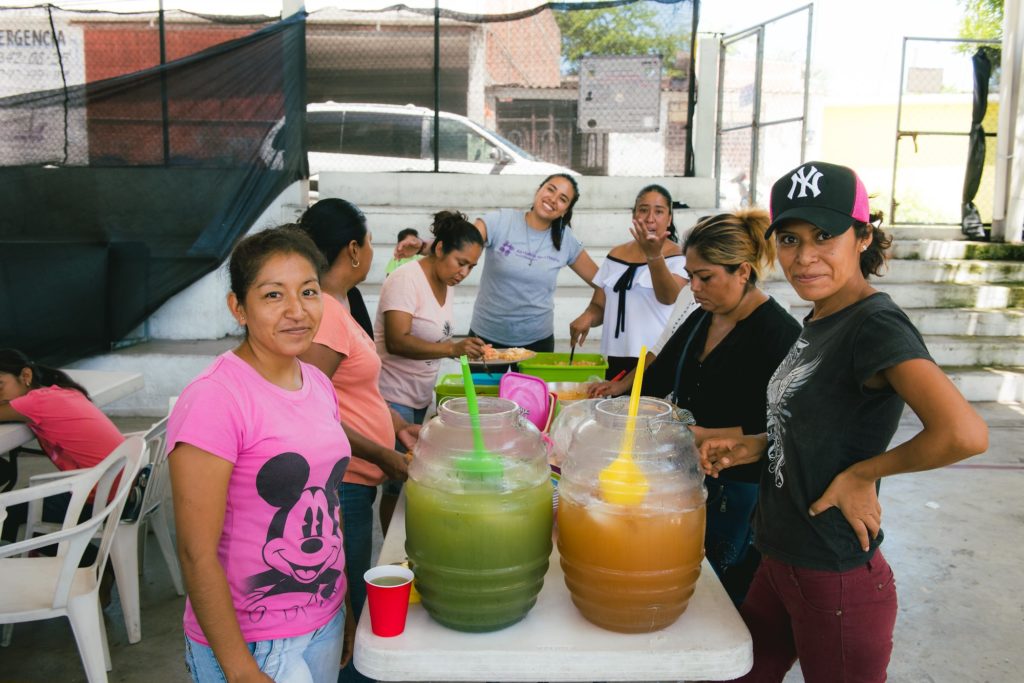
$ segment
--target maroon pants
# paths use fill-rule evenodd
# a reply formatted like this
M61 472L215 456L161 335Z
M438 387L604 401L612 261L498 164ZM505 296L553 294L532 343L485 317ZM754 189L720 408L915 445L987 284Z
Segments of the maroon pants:
M738 680L757 683L780 682L798 658L806 683L874 683L884 681L892 649L892 637L897 611L897 597L893 572L879 550L866 565L844 572L834 572L804 569L764 556L740 611L753 639L754 664L750 673Z

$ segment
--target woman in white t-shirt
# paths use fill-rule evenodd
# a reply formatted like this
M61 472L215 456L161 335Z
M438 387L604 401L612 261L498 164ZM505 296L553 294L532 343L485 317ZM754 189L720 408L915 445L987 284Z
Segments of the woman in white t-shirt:
M663 331L678 295L688 281L685 276L685 259L678 243L673 219L671 194L661 185L648 185L639 192L635 201L630 232L634 239L612 248L594 278L595 292L588 307L570 326L570 343L582 345L592 327L604 324L605 328L601 342L601 352L608 360L607 378L615 377L622 369L628 371L636 366L641 346L651 346Z
M381 358L380 391L387 402L408 422L420 425L431 401L440 366L440 359L466 355L474 358L482 356L485 344L481 339L471 336L456 342L452 340L453 322L453 287L467 277L480 258L484 241L479 231L460 212L442 211L435 214L432 229L434 237L429 254L423 259L405 264L393 272L382 284L374 329L376 347Z

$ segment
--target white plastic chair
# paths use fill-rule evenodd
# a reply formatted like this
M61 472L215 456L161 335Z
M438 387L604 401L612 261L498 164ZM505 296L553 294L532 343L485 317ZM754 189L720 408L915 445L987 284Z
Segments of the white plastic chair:
M145 444L141 437L133 437L126 440L98 465L40 485L0 494L0 518L6 516L6 508L17 503L39 501L49 496L70 492L72 497L61 530L0 547L0 625L67 616L70 621L89 683L107 682L106 672L111 669L110 656L98 593L108 554L118 525L110 521L118 520L135 477L142 466ZM87 545L98 534L100 539L99 551L93 564L82 568L78 566ZM57 544L57 556L18 557L23 554ZM95 486L92 517L77 523L84 506ZM117 475L121 475L114 497L109 496Z
M151 466L137 517L131 520L121 520L118 524L110 554L129 642L133 644L141 641L140 574L140 547L144 550L147 525L150 521L177 594L184 595L184 588L179 564L171 534L171 520L167 513L166 499L169 488L169 477L165 449L167 422L166 416L144 432L134 433L126 436L141 436L146 444L146 458L141 467ZM26 532L26 538L35 533L51 531L54 526L41 521L41 509L30 508ZM31 476L29 486L67 476L66 471Z
M169 472L165 450L167 421L166 416L150 428L143 436L146 442L150 470L137 518L133 520L120 520L111 551L111 557L127 631L129 643L138 643L141 639L141 623L139 590L140 562L140 547L144 553L147 525L151 523L157 541L177 594L183 597L184 589L181 572L171 532L171 520L168 514L167 496L169 489Z

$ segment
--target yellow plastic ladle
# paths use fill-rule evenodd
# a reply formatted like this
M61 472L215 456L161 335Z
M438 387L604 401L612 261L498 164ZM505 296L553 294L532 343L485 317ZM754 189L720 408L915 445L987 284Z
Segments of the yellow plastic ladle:
M628 410L627 425L620 448L619 456L598 474L599 486L601 497L607 502L618 505L633 506L642 503L649 489L649 484L641 469L634 461L632 455L635 439L635 424L639 406L647 349L645 345L641 349L632 387Z

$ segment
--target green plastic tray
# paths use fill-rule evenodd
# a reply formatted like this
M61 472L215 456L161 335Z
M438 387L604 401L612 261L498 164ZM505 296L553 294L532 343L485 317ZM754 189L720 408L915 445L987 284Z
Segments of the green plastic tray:
M519 362L519 372L525 374L539 377L550 382L560 382L564 381L579 382L584 382L593 376L603 379L608 366L604 357L598 354L575 353L573 366L567 366L570 353L538 353L534 358ZM574 365L578 361L596 362L596 365Z
M449 374L441 377L435 387L436 399L438 403L447 398L465 396L462 374ZM482 383L474 372L474 385L478 396L498 396L500 375L495 372L493 380L489 378L483 380L486 384Z

